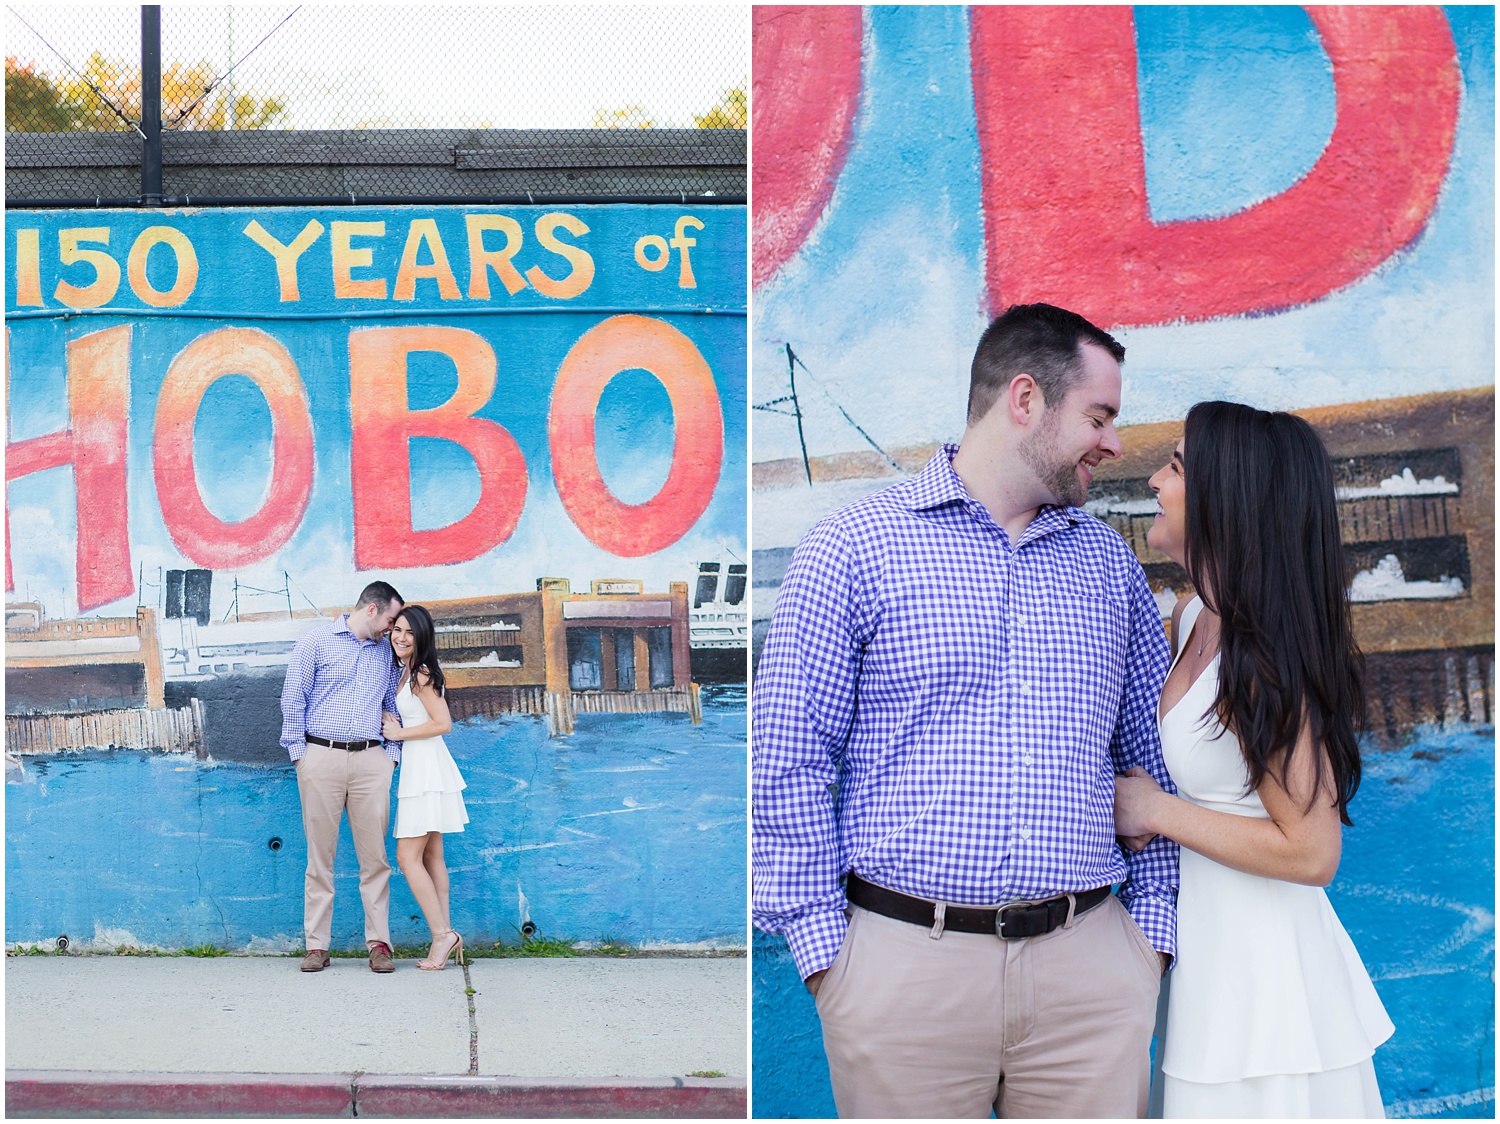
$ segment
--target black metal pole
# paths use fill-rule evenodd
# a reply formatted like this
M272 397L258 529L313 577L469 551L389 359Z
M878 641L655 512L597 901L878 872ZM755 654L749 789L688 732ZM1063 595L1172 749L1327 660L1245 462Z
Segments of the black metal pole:
M142 161L141 204L145 206L161 206L163 190L163 158L161 128L161 34L159 5L143 5L141 9L141 70L143 154Z

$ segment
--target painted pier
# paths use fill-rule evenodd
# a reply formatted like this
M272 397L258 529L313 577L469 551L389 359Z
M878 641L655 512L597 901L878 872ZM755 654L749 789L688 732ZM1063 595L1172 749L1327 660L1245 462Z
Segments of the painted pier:
M92 748L135 749L204 754L202 707L194 699L186 706L170 707L165 704L165 677L155 609L142 606L134 616L48 620L40 603L24 602L5 606L6 674L6 755L12 757Z

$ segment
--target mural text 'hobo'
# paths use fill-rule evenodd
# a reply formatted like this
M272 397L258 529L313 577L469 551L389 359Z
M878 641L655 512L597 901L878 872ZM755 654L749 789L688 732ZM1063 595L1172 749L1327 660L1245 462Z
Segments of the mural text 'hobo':
M12 222L6 357L9 394L6 527L8 743L18 753L92 747L185 748L243 757L274 749L273 714L216 716L211 699L234 679L276 680L295 639L379 576L434 607L460 713L546 713L555 732L569 731L579 710L699 710L695 680L744 674L744 212L739 208L594 205L568 208L378 208L26 213ZM245 720L264 733L245 749Z

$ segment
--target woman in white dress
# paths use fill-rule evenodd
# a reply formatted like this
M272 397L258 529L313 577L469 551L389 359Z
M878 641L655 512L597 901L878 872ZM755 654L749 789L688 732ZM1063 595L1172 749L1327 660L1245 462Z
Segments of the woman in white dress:
M1348 805L1361 779L1355 724L1363 713L1363 660L1353 640L1331 464L1317 433L1302 419L1221 401L1194 405L1171 462L1150 479L1160 505L1147 541L1186 568L1197 594L1179 601L1173 615L1174 658L1158 713L1164 759L1179 795L1166 793L1140 769L1116 780L1116 830L1133 848L1158 833L1182 845L1177 958L1171 977L1162 1068L1166 1117L1383 1118L1372 1053L1394 1030L1355 949L1323 891L1337 869Z
M432 939L428 956L417 964L424 970L442 970L453 953L461 966L464 962L463 938L451 928L449 910L449 878L443 855L443 833L463 831L468 818L461 793L466 785L442 737L453 728L444 692L444 677L436 656L435 629L431 615L422 605L406 605L396 617L390 636L392 648L403 669L396 700L399 715L385 714L383 734L387 739L403 742L394 830L399 865L427 921Z

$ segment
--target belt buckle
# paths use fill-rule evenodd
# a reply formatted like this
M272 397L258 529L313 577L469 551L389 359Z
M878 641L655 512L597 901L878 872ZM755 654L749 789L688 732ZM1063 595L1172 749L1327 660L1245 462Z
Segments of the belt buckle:
M1046 905L1053 899L1022 900L1011 902L997 908L995 919L995 930L997 937L1003 940L1019 940L1042 934L1047 920ZM1040 918L1041 926L1032 931L1009 934L1005 933L1006 914L1012 911L1033 909L1040 906L1044 907Z

